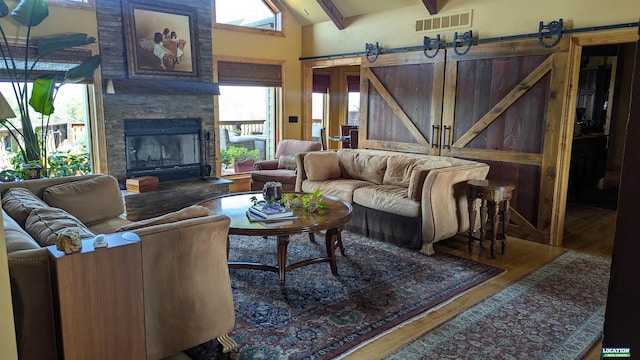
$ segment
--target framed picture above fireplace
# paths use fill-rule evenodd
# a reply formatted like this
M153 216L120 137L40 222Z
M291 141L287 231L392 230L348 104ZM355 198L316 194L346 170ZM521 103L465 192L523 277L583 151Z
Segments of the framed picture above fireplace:
M200 79L197 25L197 8L180 4L162 3L156 1L142 0L123 0L124 10L125 37L127 48L127 54L129 77L134 78L169 78Z

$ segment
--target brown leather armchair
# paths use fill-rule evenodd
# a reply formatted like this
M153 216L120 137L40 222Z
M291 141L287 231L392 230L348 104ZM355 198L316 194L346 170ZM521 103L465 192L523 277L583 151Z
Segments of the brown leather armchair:
M286 139L280 141L277 146L274 160L267 160L259 161L254 164L254 170L251 175L251 191L261 190L266 182L276 181L281 183L284 191L294 191L296 180L296 167L295 154L300 152L317 151L322 149L322 144L318 142L299 140Z

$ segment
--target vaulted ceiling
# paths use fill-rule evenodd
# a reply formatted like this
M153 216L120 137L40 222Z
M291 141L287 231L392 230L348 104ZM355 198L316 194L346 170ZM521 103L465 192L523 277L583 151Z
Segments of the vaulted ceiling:
M393 9L421 4L425 7L432 16L438 12L438 0L280 0L287 6L302 25L309 25L328 21L332 21L338 29L344 29L348 23L345 19L356 16L384 11Z

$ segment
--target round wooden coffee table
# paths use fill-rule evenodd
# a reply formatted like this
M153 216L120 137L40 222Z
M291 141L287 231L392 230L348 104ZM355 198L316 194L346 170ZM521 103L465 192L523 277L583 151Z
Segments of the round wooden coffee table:
M251 222L245 213L252 204L250 199L253 195L262 200L262 192L250 192L229 194L205 201L199 204L211 209L213 213L227 215L231 220L229 234L238 235L266 237L273 236L277 237L277 248L278 266L246 262L229 262L229 268L238 269L251 269L278 272L280 277L280 285L285 286L285 273L299 267L322 262L329 262L331 270L333 275L338 276L335 252L335 247L338 246L344 256L344 248L342 244L341 235L342 226L352 218L352 205L333 196L322 196L328 208L314 212L310 212L301 208L292 209L299 218L280 222ZM308 233L313 242L313 232L326 230L326 257L313 258L287 265L287 249L290 235Z

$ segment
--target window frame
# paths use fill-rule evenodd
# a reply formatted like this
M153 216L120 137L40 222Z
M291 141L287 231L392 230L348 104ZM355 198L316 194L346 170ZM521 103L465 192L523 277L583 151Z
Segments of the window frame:
M274 14L276 21L276 30L255 28L237 25L218 23L216 19L216 0L213 0L212 5L212 22L213 28L224 30L243 32L258 34L277 36L284 36L284 20L285 16L283 11L281 9L282 7L277 0L261 0Z

